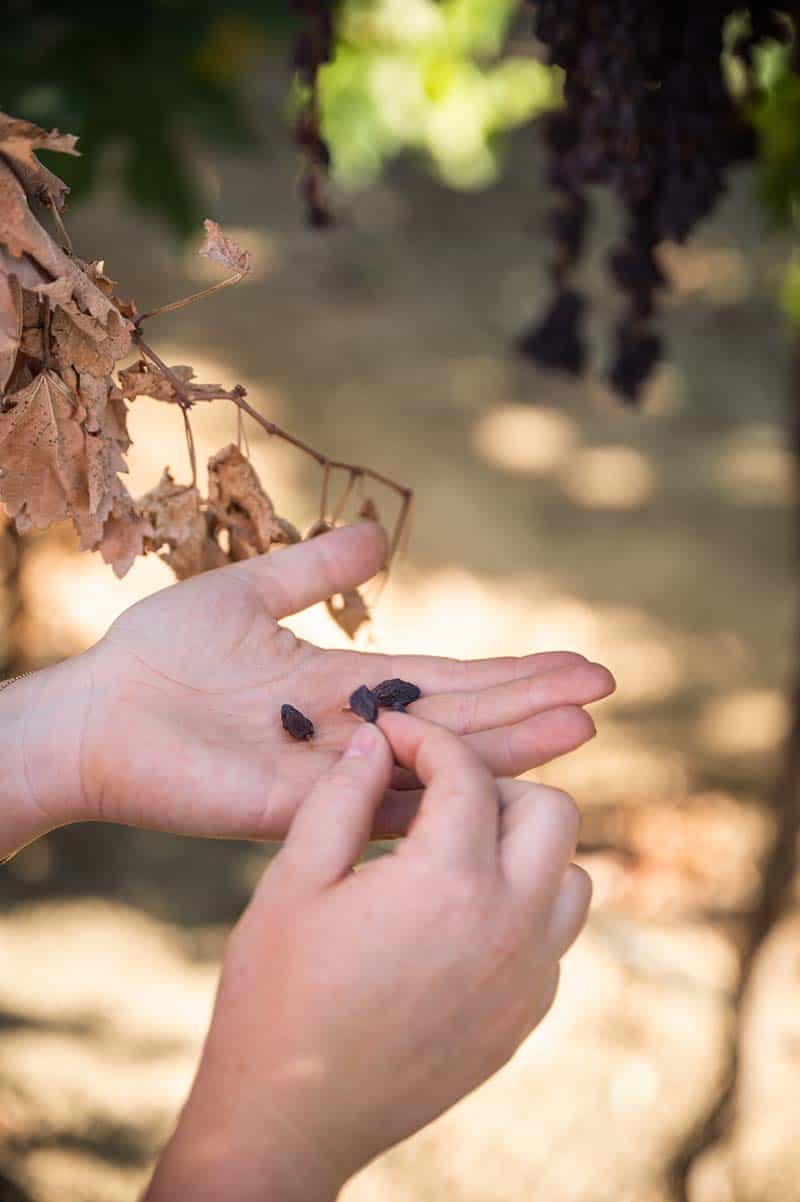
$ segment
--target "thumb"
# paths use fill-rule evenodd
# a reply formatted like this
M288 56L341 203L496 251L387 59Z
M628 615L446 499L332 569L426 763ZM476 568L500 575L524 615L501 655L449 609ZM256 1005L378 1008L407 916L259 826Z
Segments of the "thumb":
M323 888L343 878L360 857L369 839L375 813L390 782L393 760L389 745L377 726L365 723L356 730L341 757L331 769L321 777L295 815L283 848L276 859L280 872L288 871L298 880L313 888Z
M250 580L261 595L272 617L279 620L338 593L342 593L368 580L385 566L387 551L387 538L385 532L375 521L363 521L354 525L341 527L287 548L246 559L223 570Z

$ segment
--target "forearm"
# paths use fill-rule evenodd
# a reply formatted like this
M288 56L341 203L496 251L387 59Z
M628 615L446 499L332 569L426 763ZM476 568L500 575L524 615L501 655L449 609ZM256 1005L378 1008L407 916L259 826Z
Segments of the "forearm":
M308 1149L296 1148L277 1123L263 1121L248 1136L246 1123L227 1128L224 1120L225 1098L217 1098L217 1120L210 1123L196 1113L193 1099L187 1104L175 1132L163 1150L143 1202L172 1202L180 1197L196 1202L335 1202L342 1184L319 1172Z
M0 861L49 830L81 817L83 800L80 766L81 732L90 701L89 675L74 661L68 661L17 680L0 690Z
M269 997L262 997L256 1027L241 1023L237 1007L243 990L250 990L249 976L231 968L229 945L211 1025L189 1096L172 1135L163 1150L143 1202L169 1202L182 1197L197 1202L335 1202L343 1183L356 1167L339 1165L341 1149L330 1147L302 1083L305 1075L301 1072L292 1089L282 1073L283 1086L264 1065L270 1043ZM277 979L272 988L281 990Z

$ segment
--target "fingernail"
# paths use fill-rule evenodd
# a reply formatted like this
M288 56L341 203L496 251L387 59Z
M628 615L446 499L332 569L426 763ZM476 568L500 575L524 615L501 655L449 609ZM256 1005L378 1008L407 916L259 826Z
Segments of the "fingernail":
M353 735L344 752L343 758L352 758L371 754L376 742L376 730L371 724L363 724Z

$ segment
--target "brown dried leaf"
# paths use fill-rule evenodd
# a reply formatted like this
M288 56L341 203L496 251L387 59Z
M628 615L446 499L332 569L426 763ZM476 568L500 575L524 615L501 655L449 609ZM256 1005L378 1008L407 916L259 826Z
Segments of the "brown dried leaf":
M83 263L84 269L91 279L103 294L109 298L113 298L117 282L109 277L105 274L105 264L104 260L97 260L86 263Z
M96 319L90 315L81 313L72 301L68 300L56 307L52 314L50 329L56 361L61 368L71 366L80 372L87 372L97 376L108 376L115 364L127 351L130 339L127 331L120 321L109 324L108 330Z
M114 396L110 391L105 414L105 431L108 437L113 440L123 456L132 443L127 428L127 410L124 399ZM121 468L117 470L128 470Z
M30 196L39 200L49 195L60 211L64 206L64 200L70 189L63 182L40 163L36 157L36 149L52 150L77 156L81 153L75 148L77 139L74 135L60 134L57 129L47 132L34 124L0 113L0 153L8 162Z
M342 594L336 594L329 598L325 602L328 613L335 622L350 638L354 639L359 629L371 619L370 611L362 595L357 588ZM326 518L319 518L306 533L305 538L310 539L330 531L335 528Z
M23 187L12 171L0 157L0 250L3 268L10 274L16 274L23 286L48 297L53 305L74 301L78 309L97 318L106 335L116 340L128 350L132 325L83 269L79 260L71 258L54 241L31 213Z
M276 514L275 518L276 530L273 536L273 543L278 543L288 545L296 544L302 540L302 536L296 527L286 519L285 519Z
M117 282L106 275L104 270L105 266L103 259L86 263L79 260L87 275L103 294L109 298L124 318L135 320L138 314L138 310L134 301L122 301L115 293Z
M109 399L109 377L95 377L91 373L80 373L79 378L79 395L86 413L84 428L86 435L86 456L89 497L89 514L102 526L120 496L123 487L117 477L117 473L128 471L123 454L130 444L126 426L126 415L123 401L121 413L117 404ZM99 531L97 537L91 545L96 545L100 535Z
M327 519L320 518L311 525L304 536L306 540L331 531L334 527Z
M12 407L0 415L0 498L12 516L41 529L53 522L86 511L88 501L84 449L84 434L80 424L82 408L63 382L53 371L40 372L26 387L11 396Z
M234 273L242 275L247 274L251 268L250 252L243 250L234 239L224 235L219 224L210 219L206 219L203 224L206 231L206 237L203 244L198 253L226 267Z
M366 497L360 507L358 515L361 520L371 520L379 523L380 519L377 507L374 501L371 497Z
M167 467L158 486L139 499L138 506L141 515L151 526L153 533L145 538L145 550L156 551L166 544L170 549L161 556L173 570L177 578L181 580L227 563L226 555L209 533L206 517L201 508L202 500L196 487L177 485Z
M157 366L144 359L139 359L135 364L118 372L120 387L120 396L132 400L140 396L145 396L166 402L176 402L177 395L173 384ZM194 377L194 370L188 365L173 365L170 370L180 382L188 384Z
M17 277L6 275L0 268L0 395L4 392L13 372L20 346L23 326L23 312L22 289Z
M231 560L237 561L267 552L273 543L299 542L299 534L290 524L277 517L271 500L263 488L256 472L246 457L236 445L231 444L210 459L208 466L208 511L219 526L229 531Z
M139 510L124 485L118 482L119 491L114 500L111 512L104 524L102 538L98 547L105 562L111 566L119 579L127 573L137 556L144 554L144 540L153 537L155 533L151 524Z
M326 609L337 625L353 640L360 628L371 620L370 612L361 594L356 588L341 595L336 595L326 600Z

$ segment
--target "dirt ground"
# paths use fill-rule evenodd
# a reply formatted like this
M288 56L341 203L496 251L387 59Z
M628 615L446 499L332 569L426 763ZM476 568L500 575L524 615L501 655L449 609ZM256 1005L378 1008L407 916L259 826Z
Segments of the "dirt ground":
M262 155L203 162L216 199L212 209L255 253L254 277L235 291L160 320L152 338L167 362L192 363L207 380L244 383L262 412L332 455L364 462L415 487L418 502L409 552L380 605L372 636L377 647L472 656L569 646L607 663L618 677L619 693L595 711L600 733L591 745L539 775L572 791L585 811L586 862L596 879L596 901L587 934L566 960L562 992L551 1016L504 1071L434 1125L372 1165L345 1189L345 1202L656 1202L666 1197L662 1166L714 1091L727 1038L736 961L728 925L752 897L768 824L765 813L783 730L795 603L790 460L784 444L790 340L774 303L788 242L763 227L750 174L736 176L727 201L691 244L667 257L676 288L665 309L670 354L639 414L614 406L597 376L578 385L538 372L511 356L509 341L545 299L544 192L535 138L529 130L514 140L504 181L481 195L455 195L407 164L365 193L342 199L342 226L326 238L304 230L293 190L295 170L275 98L266 102ZM56 833L19 856L0 878L0 1130L5 1161L42 1202L131 1202L186 1090L208 1016L222 942L265 860L260 848L84 826ZM748 1003L738 1120L733 1145L706 1158L692 1184L695 1202L800 1200L800 920L790 915L764 952ZM139 562L123 583L59 532L31 543L24 577L29 648L41 663L76 651L101 635L117 612L171 579L157 559ZM186 293L204 277L202 266L110 193L75 212L70 227L81 254L99 258L143 308ZM187 474L179 417L165 406L139 400L133 412L132 490L150 488L166 463ZM256 437L257 459L280 511L301 524L314 512L319 485L312 469L285 448ZM616 303L601 270L615 219L602 204L586 281L596 299L592 328L600 363ZM231 413L214 405L197 420L200 461L236 434ZM292 624L306 635L334 645L340 637L323 612L312 611Z

